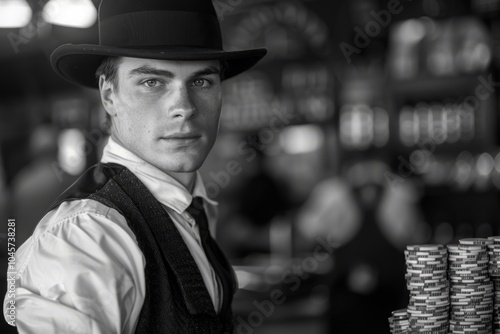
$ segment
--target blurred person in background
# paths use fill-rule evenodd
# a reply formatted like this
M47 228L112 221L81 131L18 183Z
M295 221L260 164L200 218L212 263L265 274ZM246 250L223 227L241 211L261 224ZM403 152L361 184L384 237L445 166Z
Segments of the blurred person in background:
M216 203L208 198L204 184L198 171L216 140L221 108L221 81L246 71L264 57L267 51L262 49L227 52L223 50L220 26L211 0L163 1L102 0L99 9L100 45L65 44L55 50L51 58L55 71L70 82L99 89L102 102L111 121L111 136L104 150L101 162L88 170L58 198L36 228L32 236L16 253L18 269L15 301L6 296L3 315L9 320L8 305L15 303L17 310L16 326L21 333L232 333L232 298L237 285L232 268L211 235L216 214Z
M304 241L312 249L318 238L327 238L329 243L334 243L339 246L333 254L334 266L330 283L330 308L326 315L330 333L381 333L387 331L387 318L398 304L403 308L407 303L407 293L404 280L399 279L405 274L405 262L402 253L405 245L421 241L420 224L421 216L417 204L419 196L417 190L410 180L400 183L389 184L385 176L390 169L386 164L378 160L368 160L349 164L343 177L327 178L316 186L308 200L298 214L297 227ZM359 321L361 315L364 321Z
M325 172L325 158L323 148L314 147L309 151L299 152L288 152L287 147L290 143L283 144L279 139L267 145L258 144L253 149L255 156L251 164L247 165L245 171L245 181L239 185L233 212L227 219L224 229L221 233L221 240L236 257L245 257L254 254L263 254L267 255L279 249L284 250L287 256L292 256L293 248L301 245L294 245L291 234L289 241L285 237L273 241L271 236L275 228L293 231L297 214L301 207L307 200L312 190L318 182L324 178ZM276 241L280 244L272 244ZM295 127L300 129L300 125Z
M292 206L287 196L286 187L272 174L272 157L268 157L261 149L255 149L255 159L246 166L245 178L236 191L237 199L234 203L234 209L220 232L220 240L233 258L244 258L255 253L270 254L270 226L274 219L278 219L285 214Z

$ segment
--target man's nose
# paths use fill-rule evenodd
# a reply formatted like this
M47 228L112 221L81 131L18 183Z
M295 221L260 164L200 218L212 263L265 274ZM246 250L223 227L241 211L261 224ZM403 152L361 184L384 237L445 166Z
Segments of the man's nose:
M196 111L188 88L184 85L180 85L176 87L174 93L170 96L171 100L170 103L166 102L171 106L170 110L169 115L174 118L181 118L189 119L193 117Z

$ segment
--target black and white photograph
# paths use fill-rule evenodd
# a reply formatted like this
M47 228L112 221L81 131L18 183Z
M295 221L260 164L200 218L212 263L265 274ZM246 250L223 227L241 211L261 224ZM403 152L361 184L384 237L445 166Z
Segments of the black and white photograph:
M500 334L500 0L0 0L0 292L4 320L0 322L1 334L463 334Z

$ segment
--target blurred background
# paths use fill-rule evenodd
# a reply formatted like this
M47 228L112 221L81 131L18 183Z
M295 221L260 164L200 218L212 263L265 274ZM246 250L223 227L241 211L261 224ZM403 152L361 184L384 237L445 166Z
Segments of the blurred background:
M240 286L234 305L237 333L388 333L389 312L406 306L409 298L405 286L404 246L415 243L452 243L463 237L482 237L500 234L498 199L500 186L500 130L498 117L500 41L500 0L302 0L214 0L223 29L226 50L267 46L270 55L254 69L224 83L224 102L219 139L202 171L209 195L220 203L217 238L235 266ZM16 219L16 247L26 240L52 201L86 169L98 161L108 136L104 129L104 113L97 92L72 85L55 76L48 61L52 50L62 43L98 43L96 17L97 0L0 0L0 223L1 268L7 268L7 218ZM1 333L16 332L0 320ZM5 283L5 270L1 270L0 277ZM7 284L0 284L1 297Z

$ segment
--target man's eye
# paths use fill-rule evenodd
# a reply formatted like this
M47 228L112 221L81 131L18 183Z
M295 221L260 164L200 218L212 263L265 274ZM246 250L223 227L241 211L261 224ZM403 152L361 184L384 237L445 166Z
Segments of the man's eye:
M154 79L150 79L152 80L148 80L143 83L146 86L150 88L156 87L158 85L158 81Z
M193 81L193 85L197 87L203 88L207 88L209 86L210 82L208 80L204 79L196 79Z

